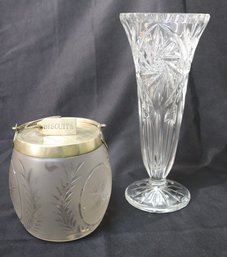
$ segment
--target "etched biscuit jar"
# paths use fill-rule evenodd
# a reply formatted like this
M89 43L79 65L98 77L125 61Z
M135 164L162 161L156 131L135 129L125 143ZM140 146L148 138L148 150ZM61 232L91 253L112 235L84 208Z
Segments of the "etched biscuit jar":
M101 222L107 208L111 192L112 178L107 149L101 130L102 125L95 121L81 118L69 118L52 117L26 123L15 127L14 147L11 161L9 177L10 196L17 215L27 231L34 236L41 239L51 241L69 241L79 239L93 232Z

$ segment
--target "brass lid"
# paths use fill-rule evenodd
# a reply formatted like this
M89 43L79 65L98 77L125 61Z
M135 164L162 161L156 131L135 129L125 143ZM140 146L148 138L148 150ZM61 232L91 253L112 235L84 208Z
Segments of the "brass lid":
M16 125L13 129L15 130L14 144L14 148L18 151L26 155L30 156L48 158L60 158L81 155L92 151L100 147L103 143L106 145L100 128L106 126L93 120L81 118L67 117L60 117L51 117L38 120L26 123L19 126ZM47 124L46 121L49 123L46 130L43 124ZM56 123L57 120L60 123ZM61 122L64 121L64 124Z

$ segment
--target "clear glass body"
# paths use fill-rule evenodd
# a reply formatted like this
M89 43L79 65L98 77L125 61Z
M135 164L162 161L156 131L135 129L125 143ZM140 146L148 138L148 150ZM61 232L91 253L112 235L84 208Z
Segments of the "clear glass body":
M120 19L125 30L131 47L136 71L139 113L141 146L143 162L150 178L134 183L126 189L126 198L131 204L140 209L151 212L171 212L182 208L186 206L190 199L190 194L188 190L178 183L166 179L171 169L174 162L184 108L188 77L194 53L200 37L206 26L209 20L209 14L159 13L121 13Z

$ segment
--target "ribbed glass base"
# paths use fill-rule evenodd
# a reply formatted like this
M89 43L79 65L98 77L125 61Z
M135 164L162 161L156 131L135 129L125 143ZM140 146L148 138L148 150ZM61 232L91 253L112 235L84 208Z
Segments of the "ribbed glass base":
M153 180L149 178L137 181L128 186L125 192L125 196L127 201L132 205L137 208L144 211L156 213L166 213L176 211L181 209L188 205L190 198L190 193L187 188L180 184L174 181L168 180Z

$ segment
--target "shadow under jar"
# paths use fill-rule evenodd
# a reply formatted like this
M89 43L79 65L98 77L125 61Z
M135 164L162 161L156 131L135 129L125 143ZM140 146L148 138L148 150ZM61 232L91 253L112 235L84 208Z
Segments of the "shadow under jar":
M94 231L98 226L103 218L109 202L111 192L112 182L111 170L106 145L101 130L101 124L89 119L75 118L57 118L59 119L45 118L49 123L49 129L42 129L42 121L26 123L16 128L16 132L14 142L14 148L11 161L9 176L9 182L10 194L16 213L24 227L29 233L38 238L49 241L57 241L61 242L75 240L83 237ZM74 122L76 128L73 133L67 131L67 121L69 129ZM54 123L60 125L56 129L50 130Z

